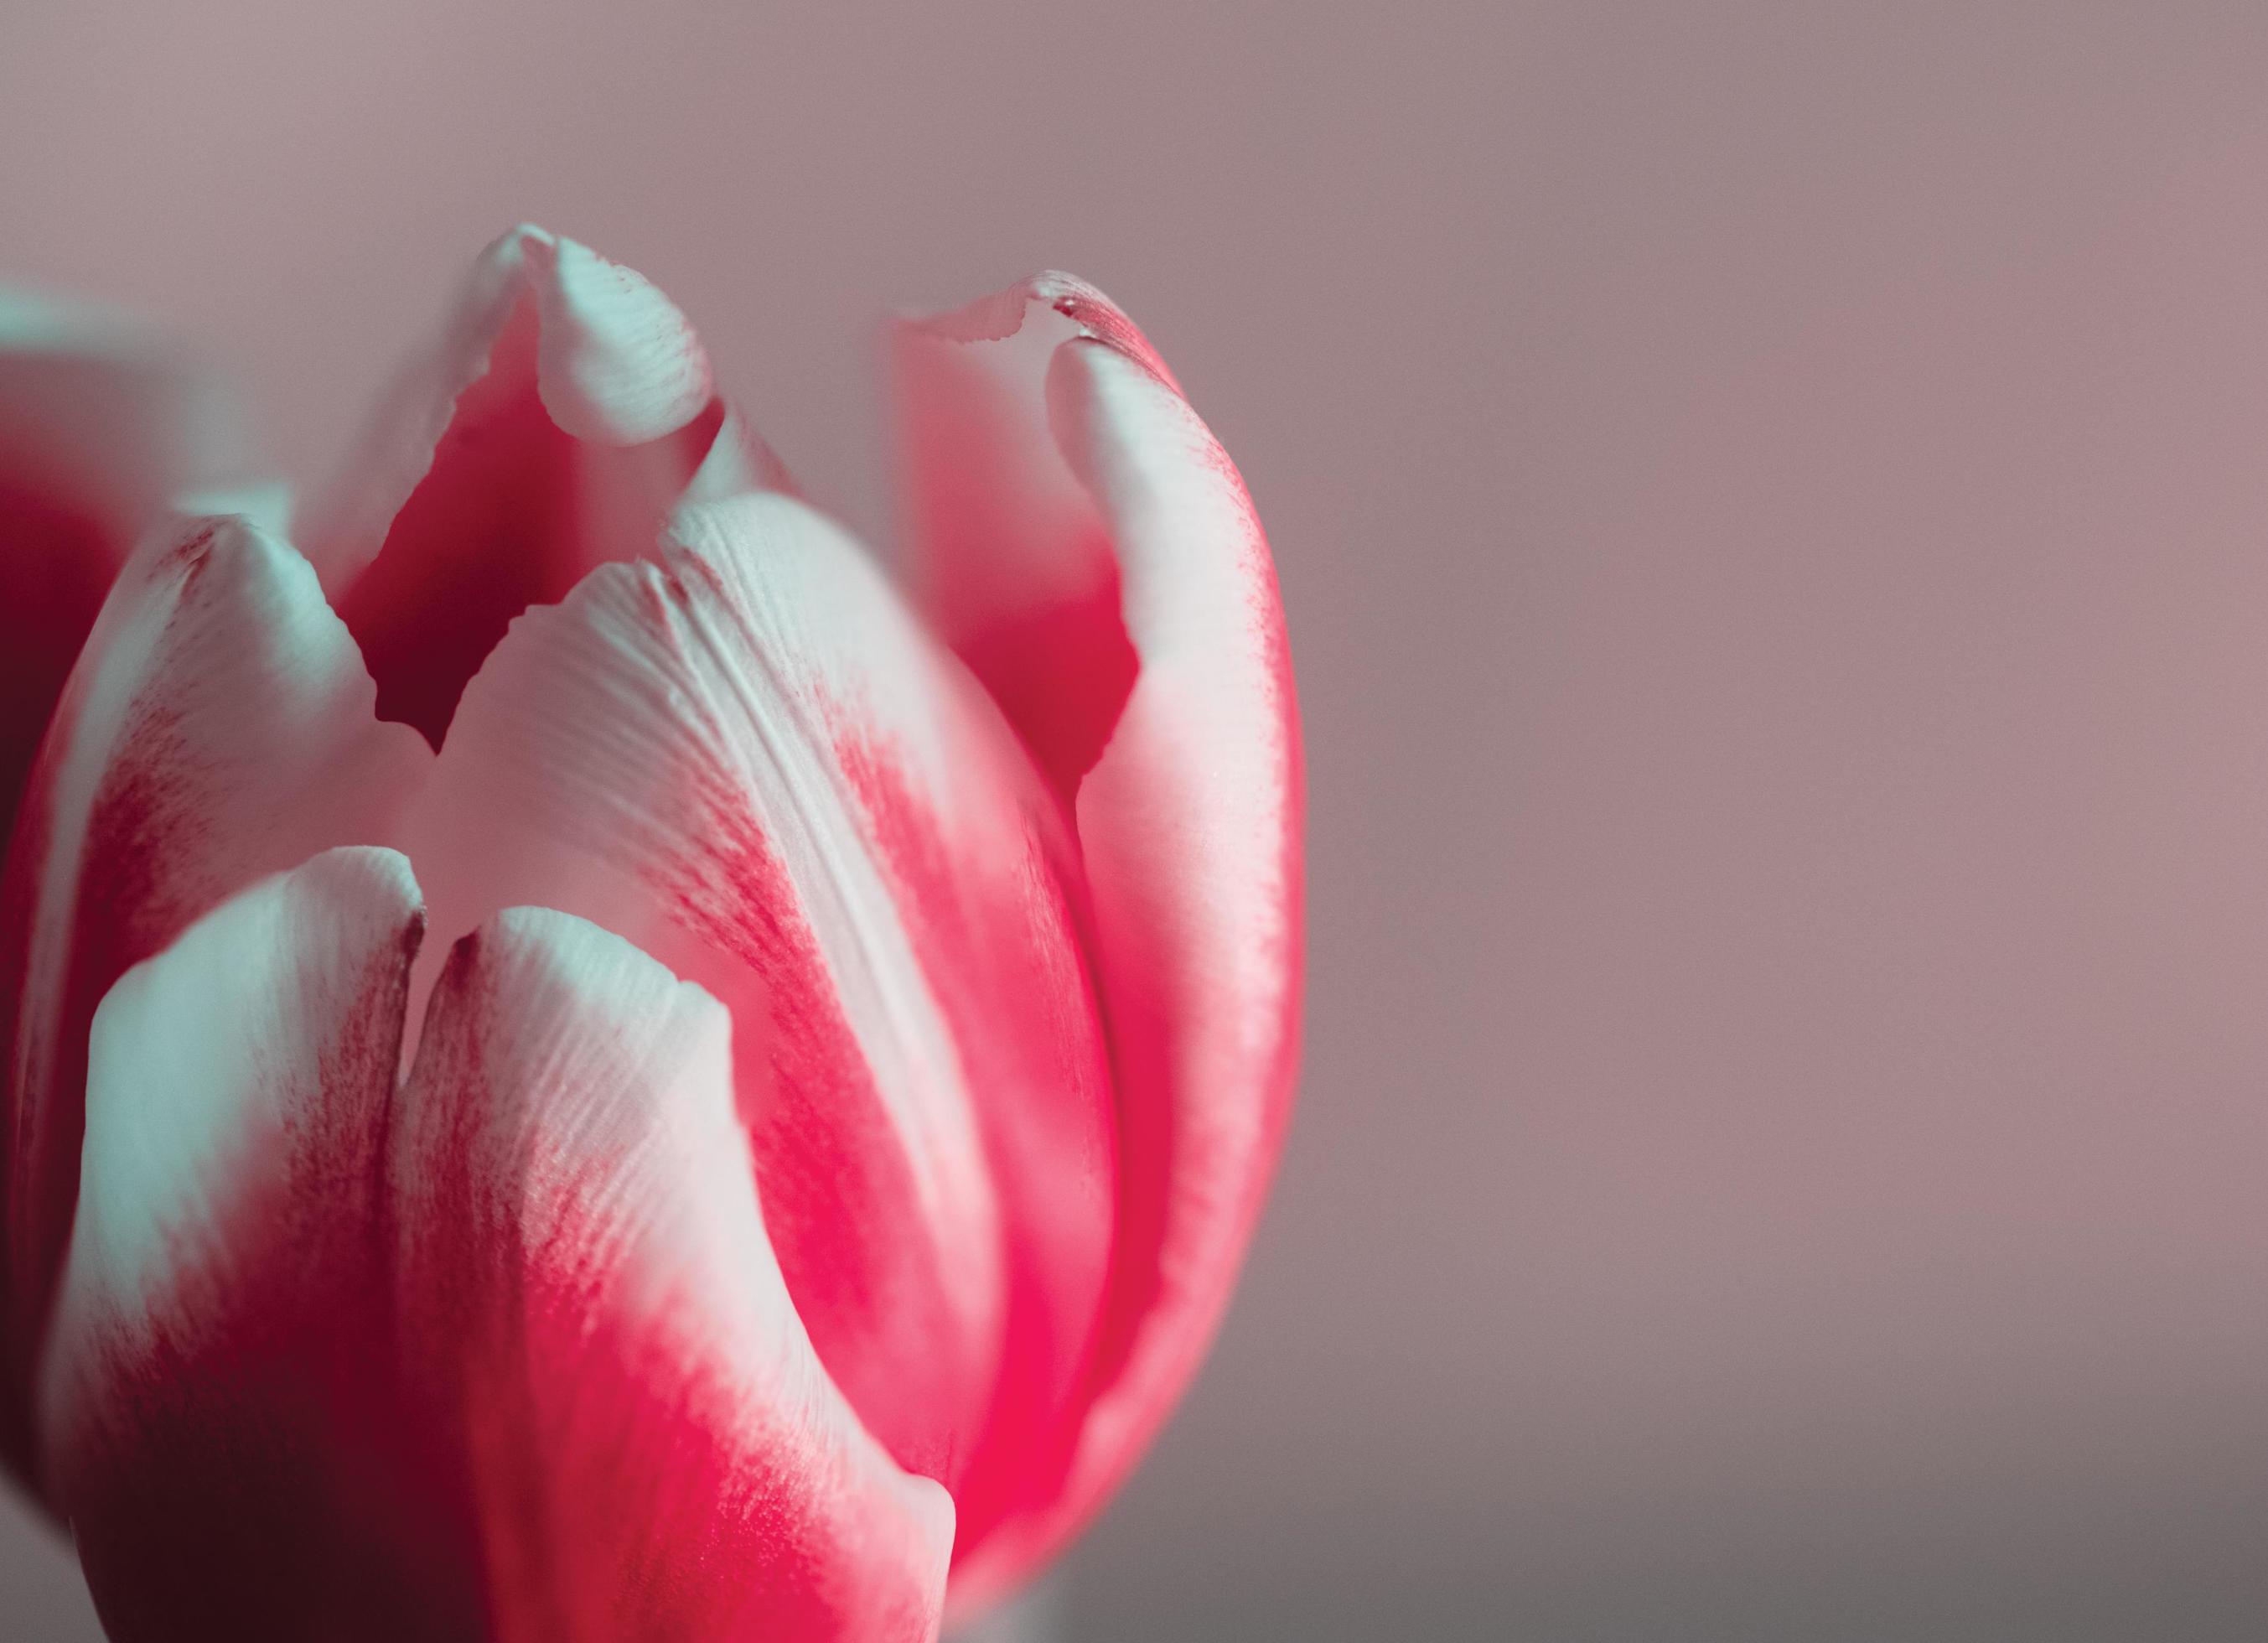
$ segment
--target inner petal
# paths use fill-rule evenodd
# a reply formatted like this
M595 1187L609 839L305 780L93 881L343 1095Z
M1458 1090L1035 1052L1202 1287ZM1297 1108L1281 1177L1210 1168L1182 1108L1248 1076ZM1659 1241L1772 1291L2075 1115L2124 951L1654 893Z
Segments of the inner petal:
M1120 571L1108 525L1064 460L1049 428L1044 379L1056 347L1092 328L1061 279L1016 289L950 316L899 326L892 337L916 596L941 633L990 692L1066 800L1102 752L1135 682L1138 665L1122 619Z
M492 349L488 371L460 395L427 473L395 516L379 555L343 593L340 612L359 644L377 685L379 717L410 724L438 748L465 687L514 617L531 605L558 602L594 565L636 556L653 543L674 505L716 439L725 409L717 400L682 427L644 443L621 446L578 438L556 423L539 394L540 313L534 292L522 293Z
M1111 1231L1109 1095L1099 1020L1074 932L1075 869L1056 805L976 683L929 640L861 549L812 510L782 497L745 497L680 512L659 564L602 566L563 603L517 623L469 688L410 836L445 934L513 903L558 908L617 933L710 991L733 1011L737 1094L781 1267L821 1363L902 1466L943 1480L970 1505L1008 1499L1048 1464L1095 1323Z

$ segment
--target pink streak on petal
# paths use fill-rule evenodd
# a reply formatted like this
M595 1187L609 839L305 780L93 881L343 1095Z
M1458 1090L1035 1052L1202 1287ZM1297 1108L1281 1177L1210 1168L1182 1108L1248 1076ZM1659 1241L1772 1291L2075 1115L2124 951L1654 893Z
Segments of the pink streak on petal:
M324 1638L355 1643L403 1637L471 1640L481 1634L468 1565L443 1574L429 1534L441 1520L413 1491L409 1439L393 1394L385 1138L398 1063L409 963L422 932L422 910L406 862L387 851L334 851L224 905L114 986L93 1020L85 1187L44 1373L48 1466L107 1633L121 1643Z
M971 1611L1053 1553L1129 1470L1196 1369L1228 1297L1281 1140L1295 1055L1300 965L1300 780L1296 708L1283 622L1267 547L1241 479L1139 332L1101 292L1064 276L1046 276L943 320L899 328L896 344L912 476L914 578L926 608L1057 778L1074 806L1093 903L1093 943L1119 1094L1119 1225L1112 1285L1068 1476L981 1546L965 1537L955 1574L956 1610ZM1104 600L1133 664L1107 716L1096 680L1120 668L1093 612ZM1068 732L1049 689L1088 715Z
M990 1404L954 1478L961 1546L979 1544L995 1525L1057 1485L1071 1458L1066 1434L1090 1365L1114 1233L1111 1198L1115 1141L1094 997L1077 942L1079 869L1044 799L1033 792L1022 807L954 827L919 797L902 763L865 726L845 733L837 754L955 1042L1000 1200L1006 1306Z
M107 1630L122 1641L414 1638L508 1643L923 1643L936 1637L954 1523L947 1495L895 1468L822 1374L770 1255L730 1086L729 1020L718 1006L612 935L546 910L507 911L458 946L438 990L408 1084L394 1087L420 909L406 862L387 851L339 851L245 893L120 982L97 1017L87 1179L47 1374L48 1449Z
M725 1643L914 1643L937 1636L954 1512L942 1489L897 1470L824 1376L772 1259L734 1107L725 1011L615 937L556 911L509 911L458 946L435 993L396 1136L404 1343L413 1406L463 1461L466 1501L488 1578L488 1634L507 1643L629 1643L699 1639Z
M801 504L774 495L685 511L661 566L604 567L557 609L529 613L469 689L414 835L444 928L475 921L500 899L560 906L630 938L728 1004L736 1023L737 1087L780 1261L822 1361L900 1463L983 1496L988 1476L1021 1470L1078 1384L1099 1300L1109 1233L1108 1092L1093 999L1070 922L1071 851L1057 808L976 685L928 640L855 543Z
M349 635L323 602L312 571L291 549L239 519L188 520L150 543L122 576L72 674L33 773L0 885L0 1032L4 1032L5 1171L0 1180L6 1241L4 1393L0 1404L0 1450L19 1467L28 1460L29 1378L77 1197L88 1021L113 981L241 886L336 843L383 841L431 758L412 733L372 718L372 687Z

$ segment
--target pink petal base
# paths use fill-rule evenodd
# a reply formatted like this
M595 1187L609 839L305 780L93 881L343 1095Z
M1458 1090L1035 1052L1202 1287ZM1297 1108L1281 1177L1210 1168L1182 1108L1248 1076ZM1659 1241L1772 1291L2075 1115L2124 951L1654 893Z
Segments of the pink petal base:
M401 857L334 851L225 905L114 990L95 1025L85 1191L48 1365L50 1468L107 1627L122 1643L202 1639L924 1639L936 1636L954 1515L942 1489L898 1471L825 1379L770 1259L730 1093L729 1024L719 1006L613 937L557 912L509 911L458 946L436 991L409 1081L391 1094L422 909Z

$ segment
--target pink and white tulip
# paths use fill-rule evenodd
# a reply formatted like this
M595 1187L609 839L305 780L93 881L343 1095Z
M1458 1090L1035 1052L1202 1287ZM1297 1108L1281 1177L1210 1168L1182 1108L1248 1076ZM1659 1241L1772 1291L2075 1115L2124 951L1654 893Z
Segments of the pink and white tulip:
M121 1639L917 1639L1016 1586L1065 1544L1128 1472L1195 1371L1233 1287L1288 1113L1299 994L1301 824L1297 714L1273 569L1241 481L1139 332L1091 287L1053 275L894 335L910 510L905 593L792 487L712 380L690 328L651 284L570 241L523 227L486 253L436 340L386 397L358 453L287 538L275 512L159 512L159 501L214 477L180 432L198 415L178 376L18 325L0 332L0 794L12 818L1 891L0 1450L71 1529L105 1624Z

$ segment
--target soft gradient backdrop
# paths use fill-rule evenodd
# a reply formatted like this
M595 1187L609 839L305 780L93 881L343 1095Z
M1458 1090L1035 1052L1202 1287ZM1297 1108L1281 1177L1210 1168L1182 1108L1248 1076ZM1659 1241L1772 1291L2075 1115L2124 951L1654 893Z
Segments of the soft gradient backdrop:
M281 461L320 468L475 250L526 216L650 272L700 323L726 378L822 500L883 538L891 520L873 321L887 306L948 305L1049 263L1095 278L1143 320L1242 465L1277 544L1307 715L1313 791L1312 1013L1303 1109L1241 1300L1189 1406L1053 1596L1066 1639L2257 1639L2268 1631L2268 15L2253 4L894 4L5 0L0 6L0 273L147 309L244 375ZM92 1637L67 1556L15 1527L0 1552L0 1636Z

